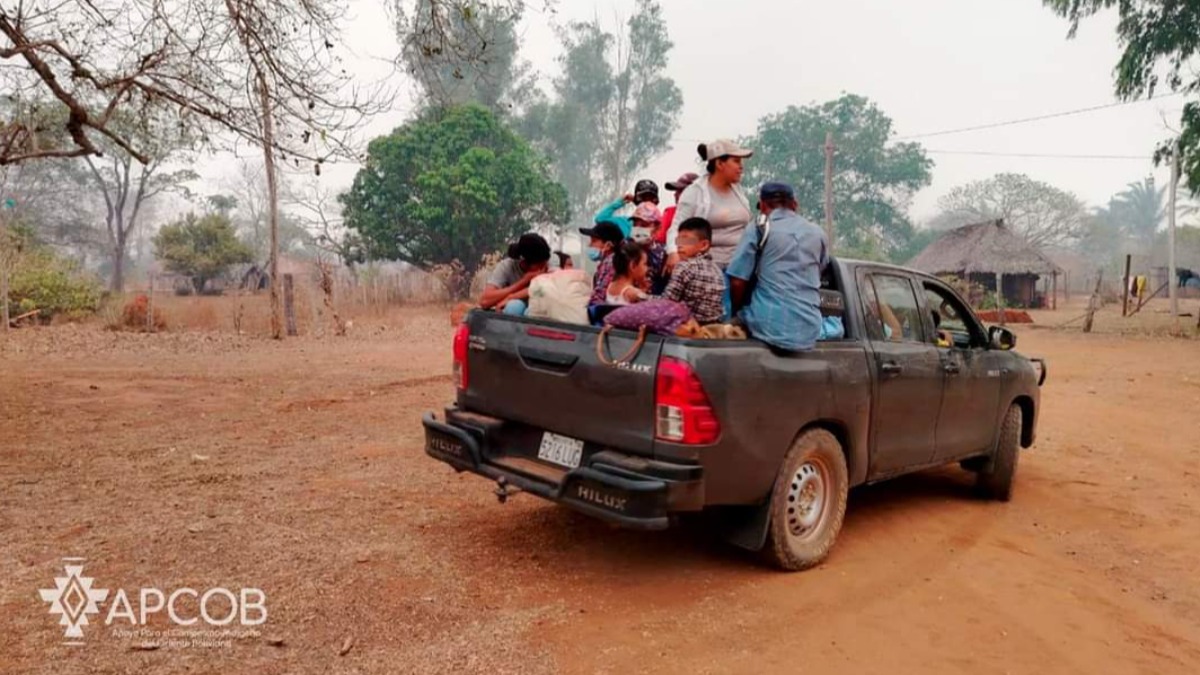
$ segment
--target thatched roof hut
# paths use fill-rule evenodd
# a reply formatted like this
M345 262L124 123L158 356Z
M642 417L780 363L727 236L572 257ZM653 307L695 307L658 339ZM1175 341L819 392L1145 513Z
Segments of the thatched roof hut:
M961 227L947 232L910 261L909 266L934 275L953 275L979 283L993 292L999 287L1003 288L1002 301L1007 300L1029 307L1040 304L1035 282L1043 275L1056 278L1061 270L1049 257L1010 230L1001 219Z

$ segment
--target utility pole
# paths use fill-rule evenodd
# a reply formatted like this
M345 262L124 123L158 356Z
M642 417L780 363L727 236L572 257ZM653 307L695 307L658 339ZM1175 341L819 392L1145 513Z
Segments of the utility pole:
M824 197L825 219L825 231L828 242L829 250L832 254L834 246L833 207L833 160L835 147L833 143L833 131L828 131L824 147L825 155L825 174Z
M1180 145L1177 139L1173 152L1171 182L1169 194L1169 208L1168 217L1169 239L1168 244L1169 248L1168 259L1169 272L1168 285L1170 304L1170 312L1173 319L1178 322L1178 296L1176 286L1177 275L1176 266L1176 219L1177 197L1177 184L1180 178Z

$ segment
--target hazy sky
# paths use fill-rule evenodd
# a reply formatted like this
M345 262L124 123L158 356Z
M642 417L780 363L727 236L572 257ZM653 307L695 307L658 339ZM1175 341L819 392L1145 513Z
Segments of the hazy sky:
M1113 103L1112 71L1119 54L1114 32L1115 16L1108 14L1085 23L1076 39L1066 40L1068 25L1035 0L845 0L817 3L788 0L742 0L722 3L694 0L661 0L674 46L668 70L683 92L684 105L674 147L653 162L643 174L661 183L698 166L694 151L697 140L752 134L759 118L795 105L826 101L847 92L868 96L893 119L898 136L922 134ZM1065 118L920 140L936 161L932 185L916 195L911 214L920 222L934 214L937 198L957 185L1001 172L1021 172L1071 191L1090 203L1100 205L1127 184L1154 171L1164 185L1169 174L1164 169L1155 171L1149 158L1155 142L1170 134L1162 118L1177 126L1181 98L1165 98ZM550 22L597 17L614 27L632 12L633 0L558 0L556 16L530 9L523 27L522 54L548 79L556 72L559 47ZM346 40L357 57L357 73L379 78L398 49L390 17L379 0L353 0ZM395 113L374 121L371 132L382 133L403 122L411 105L411 87L405 84ZM952 153L958 152L1139 156L1145 160L1008 157ZM344 166L324 172L331 187L349 185L354 167ZM798 148L796 152L819 152L818 148Z

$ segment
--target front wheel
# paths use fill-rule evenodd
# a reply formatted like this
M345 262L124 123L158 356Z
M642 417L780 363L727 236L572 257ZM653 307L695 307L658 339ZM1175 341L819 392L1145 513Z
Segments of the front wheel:
M840 531L844 518L848 494L848 471L841 445L830 432L820 429L812 429L801 434L787 454L772 493L768 537L764 552L773 564L787 571L805 570L819 564L829 553Z
M986 498L1006 502L1011 499L1013 484L1017 467L1023 418L1022 408L1018 405L1013 403L1008 410L1002 424L996 449L987 467L978 473L976 486L981 495Z

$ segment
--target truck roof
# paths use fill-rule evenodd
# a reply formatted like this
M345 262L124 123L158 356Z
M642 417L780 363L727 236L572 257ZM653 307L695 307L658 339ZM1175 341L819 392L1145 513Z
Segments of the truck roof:
M890 269L931 279L937 280L936 276L917 269L890 263L848 258L841 258L834 256L831 260L844 266L851 269L861 266L868 266L876 268Z

